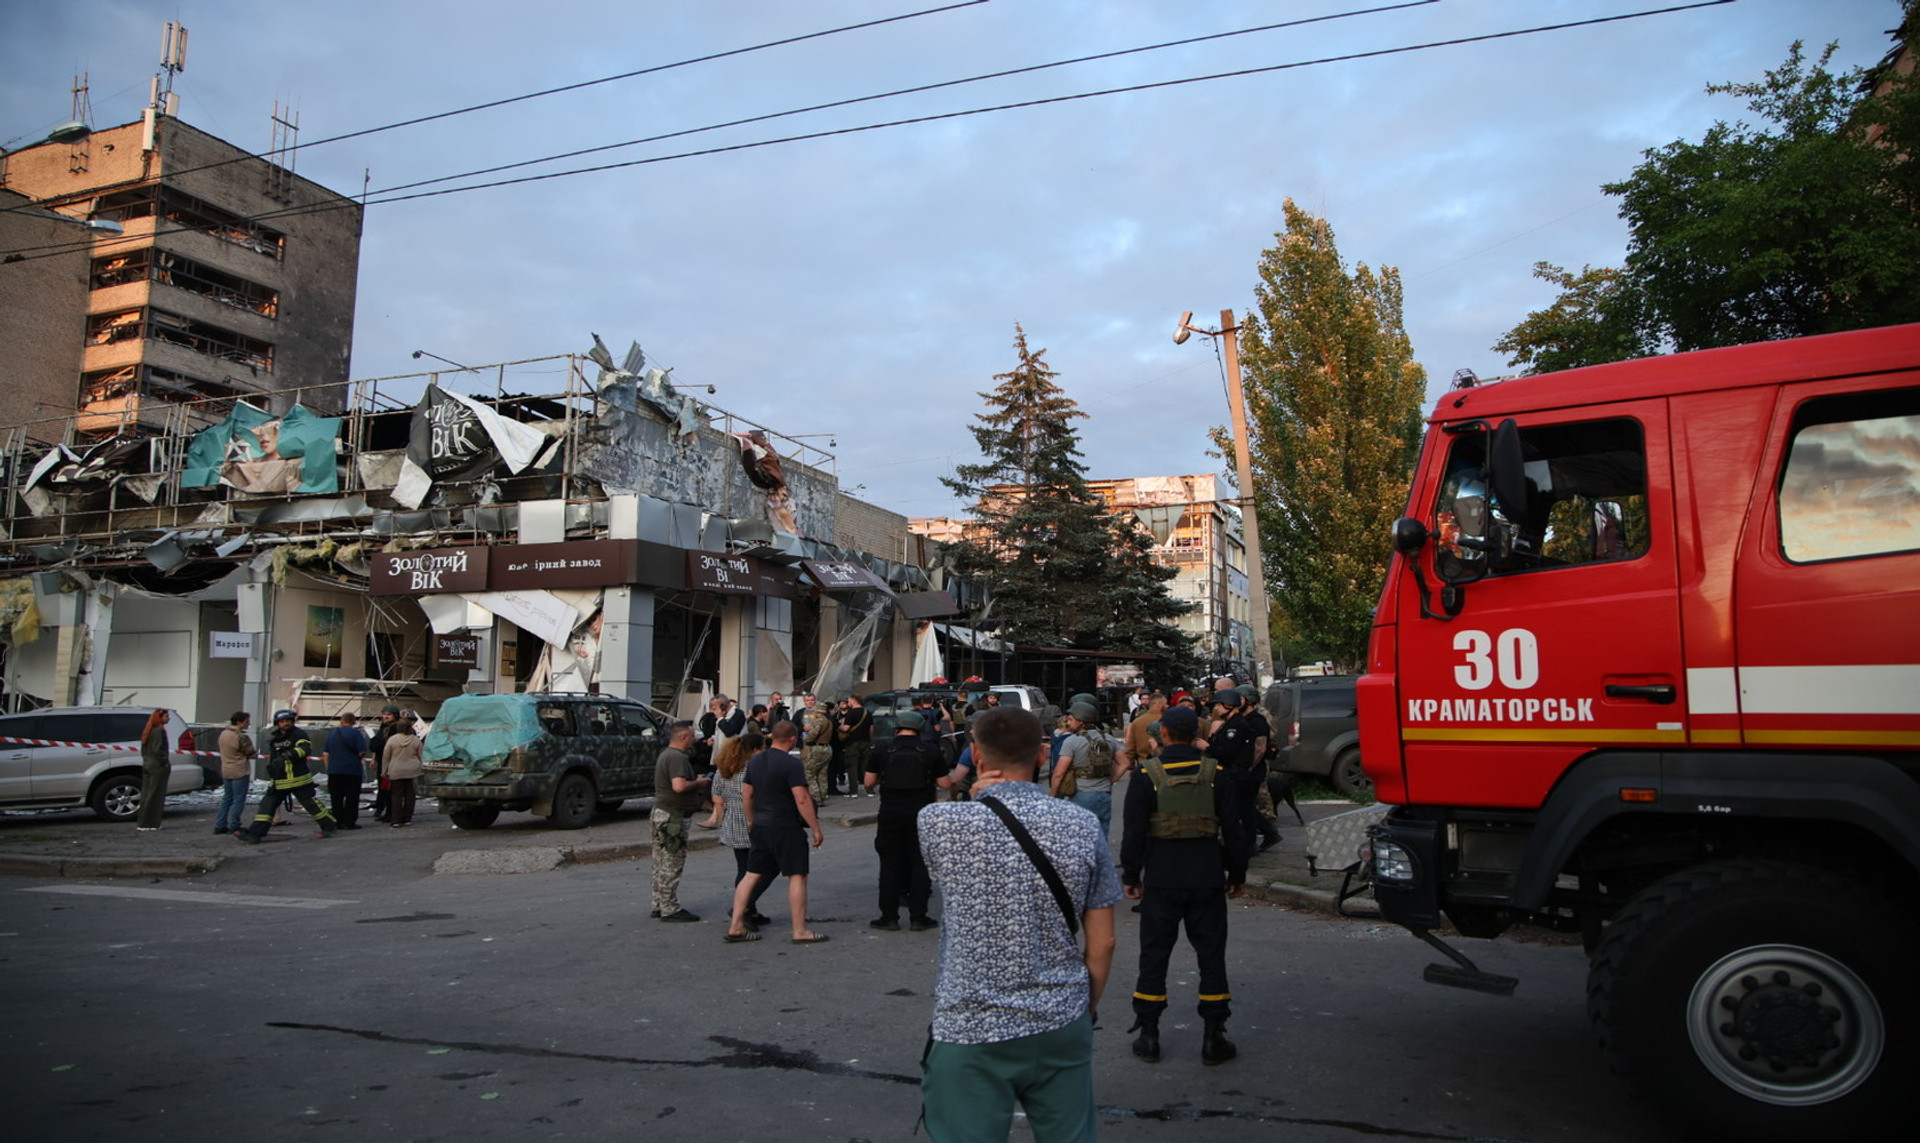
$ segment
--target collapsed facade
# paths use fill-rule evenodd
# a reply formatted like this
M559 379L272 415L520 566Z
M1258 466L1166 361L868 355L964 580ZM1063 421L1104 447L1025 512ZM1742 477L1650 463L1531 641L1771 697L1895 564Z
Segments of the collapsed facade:
M618 363L596 339L592 352L471 370L352 382L343 403L334 384L310 406L301 390L280 394L277 412L233 398L189 402L182 432L121 433L87 444L76 422L15 434L5 457L7 534L0 541L0 615L7 705L126 702L179 709L198 722L289 706L312 718L396 702L429 712L452 693L548 689L614 692L686 714L715 689L749 702L803 685L829 698L913 683L915 632L960 610L964 586L946 581L934 546L908 532L906 518L840 494L831 455L691 399L633 349ZM506 395L508 379L561 374L565 383L535 395Z

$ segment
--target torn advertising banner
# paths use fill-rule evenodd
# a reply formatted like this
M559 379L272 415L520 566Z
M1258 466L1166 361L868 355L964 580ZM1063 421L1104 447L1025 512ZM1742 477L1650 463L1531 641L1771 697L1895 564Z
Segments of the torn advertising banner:
M519 474L533 462L551 438L531 426L503 417L495 410L475 400L430 384L413 414L409 441L393 493L396 501L409 508L418 508L434 482L477 480L501 463L510 474Z
M236 402L226 420L195 435L189 445L181 477L181 487L210 487L223 482L243 492L335 494L340 490L336 462L342 418L321 416L297 404L280 418L244 402Z

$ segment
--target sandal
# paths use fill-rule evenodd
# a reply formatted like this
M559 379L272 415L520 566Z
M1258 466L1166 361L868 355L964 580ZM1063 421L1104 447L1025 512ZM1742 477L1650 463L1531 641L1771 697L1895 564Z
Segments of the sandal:
M805 944L826 943L830 938L824 934L810 933L804 936L796 936L791 938L791 943L798 945Z
M723 940L727 943L743 943L761 940L760 934L754 930L743 933L737 934L729 932L723 935Z

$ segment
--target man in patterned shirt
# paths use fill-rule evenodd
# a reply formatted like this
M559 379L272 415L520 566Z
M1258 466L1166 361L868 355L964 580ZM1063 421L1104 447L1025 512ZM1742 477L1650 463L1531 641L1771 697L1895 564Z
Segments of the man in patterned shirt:
M933 1143L1007 1139L1016 1102L1025 1110L1035 1140L1045 1143L1093 1139L1092 1031L1115 945L1113 907L1122 895L1107 841L1091 811L1052 797L1032 780L1048 749L1039 721L1028 711L1009 707L982 713L973 726L973 748L979 775L974 801L937 803L919 811L921 851L945 902L935 1007L922 1085L924 1117ZM1063 883L1078 928L1086 930L1083 950L1043 875L987 801L997 801L1024 825Z

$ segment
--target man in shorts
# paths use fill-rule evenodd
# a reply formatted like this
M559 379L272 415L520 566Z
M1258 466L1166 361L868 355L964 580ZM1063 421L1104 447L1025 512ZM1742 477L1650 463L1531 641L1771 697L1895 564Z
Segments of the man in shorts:
M792 944L824 943L828 938L809 929L807 922L807 882L811 850L824 842L804 766L792 753L800 732L790 720L773 726L770 746L749 760L742 780L742 808L749 828L750 848L746 874L736 887L726 943L760 940L760 934L745 922L748 905L762 881L779 874L787 876Z

